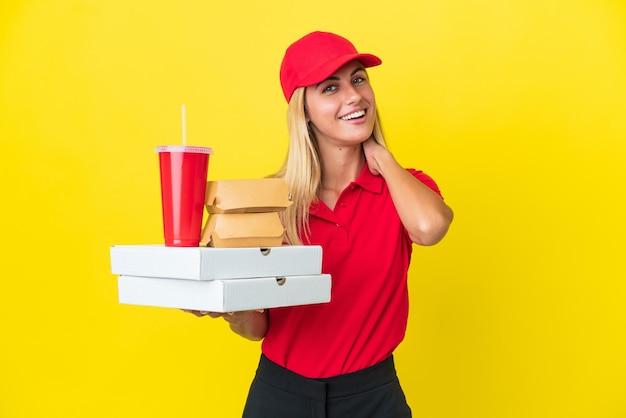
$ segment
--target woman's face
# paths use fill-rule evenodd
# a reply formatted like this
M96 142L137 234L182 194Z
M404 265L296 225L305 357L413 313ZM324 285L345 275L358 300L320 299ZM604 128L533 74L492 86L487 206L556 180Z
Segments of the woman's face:
M359 61L352 61L342 67L328 78L317 85L307 87L305 91L305 111L307 119L317 139L321 143L325 141L338 146L360 144L369 138L372 134L376 116L376 110L374 93L369 83L365 69Z

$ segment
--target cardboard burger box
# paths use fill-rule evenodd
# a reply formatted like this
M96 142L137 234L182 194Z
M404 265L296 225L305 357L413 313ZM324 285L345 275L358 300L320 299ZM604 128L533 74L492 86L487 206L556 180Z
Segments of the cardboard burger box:
M261 179L225 180L211 181L207 182L206 197L206 209L209 214L234 213L258 213L283 211L293 203L289 198L289 190L283 178L263 178Z
M221 248L264 247L276 247L282 245L285 231L277 212L268 212L266 213L228 213L210 214L206 223L201 236L200 245Z
M279 214L292 204L289 198L289 192L286 184L282 178L264 178L262 179L209 181L207 185L206 198L206 209L209 215L202 232L200 245L221 248L238 248L256 246L279 246L283 243L284 229L280 220Z

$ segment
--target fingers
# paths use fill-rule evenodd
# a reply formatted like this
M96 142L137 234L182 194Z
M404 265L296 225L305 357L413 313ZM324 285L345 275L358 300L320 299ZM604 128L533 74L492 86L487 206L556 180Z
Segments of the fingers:
M378 163L375 154L378 148L382 148L382 146L375 141L373 137L371 137L363 143L363 149L368 166L371 173L376 176L380 175L380 172L378 168Z
M190 313L198 317L208 316L214 318L224 317L227 321L235 319L250 312L251 311L229 312L222 313L220 312L212 312L208 311L196 310L182 309L183 312ZM252 311L253 312L263 313L266 310L262 309Z
M196 310L182 309L183 312L190 313L198 317L209 316L213 318L216 318L224 315L223 313L219 313L206 311Z

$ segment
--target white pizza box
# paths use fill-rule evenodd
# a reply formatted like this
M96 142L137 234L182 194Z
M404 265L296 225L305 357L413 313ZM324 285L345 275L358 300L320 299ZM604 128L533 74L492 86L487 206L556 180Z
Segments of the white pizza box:
M219 280L277 276L303 276L321 274L322 250L321 246L285 246L261 248L257 247L239 248L185 247L167 247L163 245L115 245L110 248L112 274L160 278L170 278L196 280Z
M331 293L331 276L327 274L291 276L202 281L198 280L170 279L120 275L118 279L118 291L119 303L136 305L220 312L231 312L310 304L326 303L330 301Z

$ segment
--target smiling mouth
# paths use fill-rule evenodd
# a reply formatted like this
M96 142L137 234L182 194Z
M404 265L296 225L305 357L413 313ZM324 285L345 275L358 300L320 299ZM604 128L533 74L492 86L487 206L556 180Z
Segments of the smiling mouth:
M360 110L341 117L340 116L340 120L347 121L361 118L365 116L365 110Z

